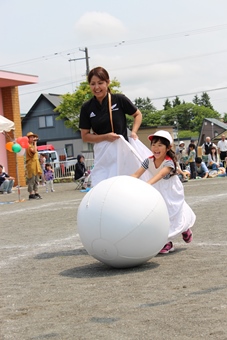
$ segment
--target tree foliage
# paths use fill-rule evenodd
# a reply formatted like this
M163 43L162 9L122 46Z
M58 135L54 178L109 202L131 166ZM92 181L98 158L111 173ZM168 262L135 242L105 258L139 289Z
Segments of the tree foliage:
M227 113L224 113L223 120L224 123L227 123Z
M163 107L164 105L164 110L168 110L168 109L172 108L172 105L168 98L165 100Z
M183 103L163 110L157 111L147 114L145 118L143 118L143 126L153 126L162 125L177 126L179 130L188 130L196 132L200 132L204 118L215 118L219 119L220 115L218 112L213 110L208 107L203 106L199 106L192 103Z
M178 96L176 96L176 97L172 102L172 106L174 107L181 104L181 102Z
M209 108L212 110L214 110L214 109L210 101L210 99L209 95L205 92L203 92L200 99L198 96L199 95L195 95L194 99L193 97L193 102L195 105L202 106Z
M143 116L142 126L146 126L149 124L150 120L150 116L155 112L156 112L156 109L152 102L150 98L142 98L138 97L140 98L136 98L134 102L136 107L142 112ZM133 120L133 118L129 116L127 116L127 118L128 126L131 127Z
M193 132L200 132L204 118L220 118L220 114L214 110L209 97L205 91L200 98L196 95L193 99L192 103L181 102L178 96L171 102L167 98L163 104L164 110L157 110L153 104L151 99L147 97L145 98L137 97L134 102L136 106L142 112L143 116L142 126L163 126L161 125L177 126L178 130L189 130ZM54 110L59 113L58 120L63 119L66 126L72 128L76 131L79 129L79 121L80 109L84 102L90 99L93 95L91 92L88 82L82 82L76 89L72 95L68 93L62 96L62 103ZM112 93L121 93L120 88L120 84L115 77L110 83L109 87ZM127 115L127 123L129 128L131 128L133 123L133 117ZM226 113L223 119L227 121L227 115Z

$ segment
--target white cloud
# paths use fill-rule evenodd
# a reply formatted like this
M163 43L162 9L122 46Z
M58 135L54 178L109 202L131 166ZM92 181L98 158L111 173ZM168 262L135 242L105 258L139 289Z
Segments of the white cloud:
M113 39L118 39L122 37L126 34L126 28L120 20L113 16L105 12L87 12L78 20L75 26L77 37L78 35L82 38L88 40L94 40L98 42L104 38Z

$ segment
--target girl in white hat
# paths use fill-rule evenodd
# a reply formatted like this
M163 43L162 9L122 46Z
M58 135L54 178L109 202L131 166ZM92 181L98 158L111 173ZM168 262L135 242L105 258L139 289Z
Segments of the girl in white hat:
M174 248L172 240L181 234L185 242L188 243L192 241L193 236L190 228L195 224L196 217L193 211L185 201L184 194L184 189L176 171L176 157L171 148L173 141L171 135L166 131L161 130L150 136L148 138L151 142L151 150L154 155L144 160L141 166L132 176L138 178L148 169L151 175L151 176L147 183L154 186L162 195L165 201L168 210L170 225L168 238L168 242L159 253L164 254L174 251Z

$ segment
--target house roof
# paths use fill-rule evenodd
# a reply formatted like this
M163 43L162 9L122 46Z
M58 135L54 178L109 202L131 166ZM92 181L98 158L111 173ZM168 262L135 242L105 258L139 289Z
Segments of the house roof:
M218 127L219 132L222 129L221 135L224 131L227 131L227 124L223 122L218 119L214 118L204 118L202 128L200 132L199 138L198 141L198 145L202 145L202 144L204 141L204 135L203 130L204 132L204 123L206 126L207 122L211 124L208 125L213 126L211 125ZM220 135L212 138L211 139L214 143ZM212 134L213 136L213 133Z
M44 97L53 107L54 110L61 102L62 95L58 94L41 94L27 113L23 118L24 121L26 121L30 116L35 109L36 107L43 99Z
M220 120L213 118L207 118L203 119L218 126L224 129L225 130L227 130L227 124L220 121Z
M18 86L31 84L35 84L38 82L38 78L37 76L24 74L19 73L0 70L0 88Z
M29 112L34 110L34 109L40 101L44 98L48 100L53 106L55 108L61 103L61 99L62 95L58 94L41 94L35 102L28 112L29 115Z
M58 94L42 94L47 100L53 104L53 106L57 107L58 106L59 106L62 101L62 95Z

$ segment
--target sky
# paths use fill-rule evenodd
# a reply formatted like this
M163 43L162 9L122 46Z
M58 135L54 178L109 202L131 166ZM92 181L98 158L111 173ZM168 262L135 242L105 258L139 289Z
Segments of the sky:
M121 85L120 90L133 101L139 97L144 98L149 97L156 108L161 111L166 98L172 101L177 94L182 101L191 102L196 94L200 96L204 91L209 94L213 108L222 114L227 112L227 4L227 0L116 0L112 1L102 0L88 0L84 1L74 0L0 0L0 11L1 15L0 26L0 70L34 75L38 76L38 84L19 86L20 109L22 113L27 113L41 94L53 93L58 94L72 93L79 84L86 79L86 71L85 48L87 48L89 59L89 69L102 65L109 73L111 79L117 78Z

